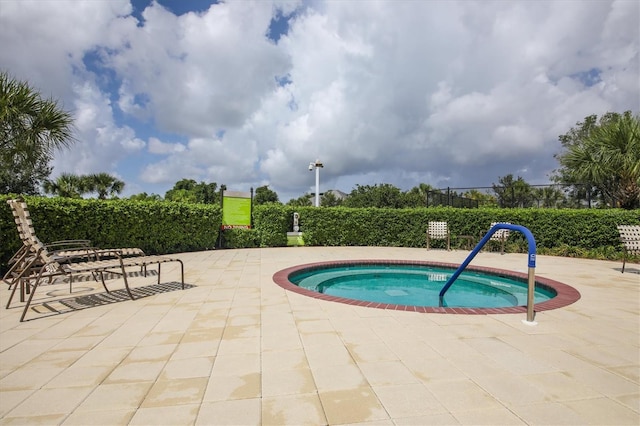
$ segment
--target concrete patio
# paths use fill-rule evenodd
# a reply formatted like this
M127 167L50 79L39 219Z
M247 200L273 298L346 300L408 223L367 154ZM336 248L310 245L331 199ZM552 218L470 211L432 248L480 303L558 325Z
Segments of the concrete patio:
M20 323L21 305L4 310L9 293L5 287L0 292L0 424L133 425L244 425L355 424L378 425L477 424L551 424L638 425L640 421L640 265L628 263L626 273L620 274L621 262L614 262L538 256L536 274L571 285L581 293L581 299L568 307L537 313L535 326L524 324L525 314L477 315L429 314L367 308L324 301L285 291L271 280L276 271L302 263L349 259L401 259L461 263L468 252L398 248L358 247L293 247L289 248L223 250L178 254L185 263L186 290L179 289L177 269L163 268L163 286L155 286L155 277L134 276L131 287L147 290L148 295L137 300L108 301L85 297L105 290L89 279L76 284L73 296L65 283L39 289L27 322ZM526 255L483 252L471 264L527 272ZM121 279L107 281L112 291L123 288ZM42 301L69 299L44 306Z

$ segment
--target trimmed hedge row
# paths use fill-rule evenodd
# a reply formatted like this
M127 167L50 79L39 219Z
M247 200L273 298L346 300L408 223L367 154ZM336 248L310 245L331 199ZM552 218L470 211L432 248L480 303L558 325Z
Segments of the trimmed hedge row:
M222 219L221 209L214 205L178 203L172 202L146 202L123 200L110 200L25 197L38 236L44 243L70 239L90 239L94 246L105 248L118 247L140 247L148 254L163 254L211 249L215 247ZM5 269L7 261L18 249L21 245L11 211L6 201L9 196L0 196L0 269Z
M496 208L462 209L443 207L404 209L348 208L341 207L329 208L300 207L296 208L274 204L254 207L255 231L261 247L286 246L286 232L292 230L293 213L297 211L300 215L300 225L304 235L305 245L320 246L385 246L422 247L426 245L425 233L428 221L447 221L451 230L453 247L460 247L464 242L454 238L459 235L472 235L477 240L487 232L492 222L509 222L527 227L534 235L539 253L572 256L606 258L618 258L621 251L617 224L640 225L640 210L598 209L503 209ZM526 252L528 247L523 234L511 232L506 250L513 252Z
M621 251L616 224L640 225L640 210L596 209L500 209L496 208L460 209L441 207L406 209L292 207L276 204L254 206L254 228L250 230L237 229L225 231L222 237L222 246L227 248L287 246L287 232L293 229L293 212L299 213L305 244L313 246L383 246L422 247L426 245L425 233L428 221L448 221L452 235L452 247L459 248L464 242L454 237L461 235L470 235L478 239L486 233L492 222L508 222L525 226L534 234L539 254L612 259L620 258ZM38 236L45 242L69 239L89 239L97 247L139 247L149 254L161 254L202 250L215 248L223 215L217 205L164 202L145 202L125 200L83 200L60 198L26 197ZM7 260L21 246L7 201L8 196L0 196L0 270L5 268ZM507 244L507 252L527 252L527 244L523 235L512 232ZM443 247L444 241L434 241L434 247Z

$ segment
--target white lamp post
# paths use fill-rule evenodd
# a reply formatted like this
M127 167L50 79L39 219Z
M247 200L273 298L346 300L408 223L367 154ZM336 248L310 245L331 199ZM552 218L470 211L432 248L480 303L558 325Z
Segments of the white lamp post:
M315 203L315 207L319 207L320 205L320 200L319 179L319 172L320 168L323 168L323 165L318 159L314 162L310 162L309 167L309 171L313 171L315 169L316 174L315 179L316 177L316 182Z

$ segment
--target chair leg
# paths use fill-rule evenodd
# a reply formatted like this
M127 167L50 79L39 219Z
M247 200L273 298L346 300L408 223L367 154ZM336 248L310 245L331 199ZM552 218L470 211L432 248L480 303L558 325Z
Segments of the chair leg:
M12 290L7 303L6 308L7 309L9 309L11 302L18 287L23 287L24 283L23 282L23 278L21 277L21 273L20 276L14 279L15 284Z
M131 299L131 300L135 300L135 298L132 293L129 286L126 271L123 265L122 268L122 274L126 290Z
M627 250L625 249L627 248L623 249L623 260L622 271L620 272L624 273L626 261Z
M25 297L25 285L27 290L28 294L30 290L29 279L24 277L30 270L33 263L31 263L24 267L23 270L12 280L15 284L12 290L8 301L6 306L7 310L10 306L11 302L18 287L20 288L20 301L24 303Z
M19 322L23 322L26 315L31 302L38 286L41 280L41 275L39 275L36 279L36 281L32 288L28 299L26 303L22 314Z
M21 265L24 266L24 260L29 253L25 251L21 257L17 260L14 263L11 268L7 271L2 280L8 284L9 290L13 284L15 280L13 279L9 279L10 277Z
M106 285L104 278L104 271L100 271L98 272L100 276L101 283L103 286L103 287L107 293L111 293L110 292Z
M179 264L180 262L181 272L181 282L182 288L184 291L184 266L182 261L178 259Z

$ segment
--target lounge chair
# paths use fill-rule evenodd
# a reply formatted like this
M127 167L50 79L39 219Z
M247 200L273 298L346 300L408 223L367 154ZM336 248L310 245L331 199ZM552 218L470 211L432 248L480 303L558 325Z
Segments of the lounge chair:
M500 242L501 248L501 255L505 254L504 248L505 250L505 243L509 236L510 230L508 229L499 229L490 237L489 241L495 241ZM494 227L496 224L501 223L509 224L509 222L491 222L490 229Z
M428 226L426 234L426 247L429 251L431 240L446 240L447 244L447 250L450 250L450 233L447 222L443 222L429 221Z
M630 253L634 255L640 255L640 225L619 225L617 226L619 233L620 240L623 245L623 257L622 274L625 270L626 260L629 254Z
M2 278L11 288L14 283L15 279L30 262L30 256L32 256L30 239L35 239L39 240L36 235L26 202L21 198L6 200L11 208L17 228L19 236L23 244L21 248L15 253L9 261L10 268ZM118 254L122 256L136 256L145 255L144 251L138 248L100 249L91 246L91 240L81 239L76 240L63 240L47 244L43 244L49 251L54 259L60 261L70 261L83 258L96 260L100 258L105 258L112 257L113 250L117 250ZM24 294L20 299L24 301Z
M180 259L164 256L149 256L145 255L128 257L124 257L123 252L118 249L110 249L89 251L87 257L73 256L74 262L69 261L72 257L62 257L51 252L33 233L25 231L25 223L30 224L30 219L25 215L26 205L23 201L13 200L12 208L15 207L20 221L19 233L24 237L23 244L27 245L22 261L23 265L19 273L14 276L14 285L7 305L8 309L18 287L20 287L23 295L26 288L30 293L20 320L23 322L37 288L45 280L50 282L55 278L61 276L69 276L70 288L72 287L74 274L90 273L99 276L105 291L109 292L104 280L104 273L114 273L122 275L126 291L133 301L134 297L129 286L126 269L130 267L138 267L146 272L148 265L158 264L158 285L161 278L161 263L176 262L180 263L182 289L184 289L184 265ZM103 259L99 257L106 254L112 259Z
M22 200L6 200L11 208L17 228L20 239L23 243L19 250L9 259L8 264L10 267L4 276L3 281L7 283L10 289L13 284L15 276L19 275L28 260L30 253L30 245L28 242L28 234L36 235L25 207L25 216L28 220L23 220L22 215L18 213L22 206L18 204ZM88 240L65 240L47 244L47 248L58 254L68 253L71 255L78 253L84 253L91 248L91 242Z

